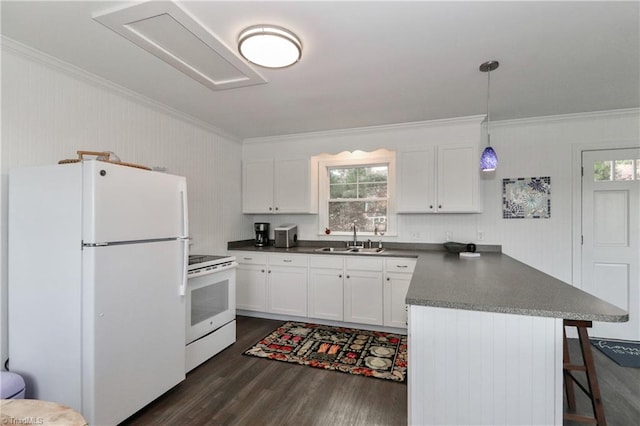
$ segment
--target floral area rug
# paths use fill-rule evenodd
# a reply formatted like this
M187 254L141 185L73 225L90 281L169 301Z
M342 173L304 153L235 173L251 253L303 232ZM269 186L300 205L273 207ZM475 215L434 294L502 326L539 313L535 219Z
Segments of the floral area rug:
M298 322L286 322L243 353L248 355L359 375L402 382L406 381L407 363L407 336L398 334L329 326Z

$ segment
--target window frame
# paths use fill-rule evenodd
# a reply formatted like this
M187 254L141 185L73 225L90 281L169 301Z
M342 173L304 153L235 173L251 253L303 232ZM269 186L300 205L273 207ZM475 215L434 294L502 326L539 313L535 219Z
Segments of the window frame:
M318 234L326 236L325 230L328 228L329 214L330 185L329 168L341 168L358 167L378 165L387 165L387 225L384 236L397 236L396 205L396 170L395 165L396 159L394 154L387 155L362 155L355 158L343 158L321 159L319 163L319 209ZM331 231L331 236L353 236L352 232ZM358 231L358 235L381 238L382 236L374 234L374 232L362 232Z

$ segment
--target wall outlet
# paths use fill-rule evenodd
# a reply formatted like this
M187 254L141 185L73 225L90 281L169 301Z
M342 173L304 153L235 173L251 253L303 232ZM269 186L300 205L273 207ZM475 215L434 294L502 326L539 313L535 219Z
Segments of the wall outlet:
M479 241L483 241L484 239L484 231L477 231L477 240Z
M410 240L414 241L418 241L420 238L420 233L416 231L413 231L409 233Z
M445 236L446 241L451 241L452 239L452 232L450 231L446 231Z

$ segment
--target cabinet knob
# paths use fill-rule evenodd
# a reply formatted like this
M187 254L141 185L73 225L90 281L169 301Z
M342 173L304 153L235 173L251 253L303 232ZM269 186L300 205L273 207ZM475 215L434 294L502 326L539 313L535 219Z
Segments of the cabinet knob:
M266 271L263 269L262 268L261 273L264 273Z
M439 210L441 207L442 209L442 205L438 205Z
M342 278L343 277L342 274L337 275L340 277L338 278Z
M269 207L269 211L272 211L274 209L271 207Z
M351 277L348 275L345 277L348 279Z
M389 281L390 281L390 277L387 277L386 280Z
M268 270L269 275L272 271L270 270Z
M277 211L280 209L277 207L274 209Z
M429 205L429 209L433 209L433 205Z

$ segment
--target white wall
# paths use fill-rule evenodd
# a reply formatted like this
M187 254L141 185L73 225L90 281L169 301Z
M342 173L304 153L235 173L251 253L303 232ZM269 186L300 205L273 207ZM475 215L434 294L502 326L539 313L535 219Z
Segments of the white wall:
M492 143L499 157L498 171L482 176L484 211L480 214L422 214L398 215L398 237L383 237L387 241L411 242L411 233L420 233L419 242L436 243L444 242L446 231L452 232L452 240L502 245L503 252L564 281L572 283L572 249L574 238L572 234L573 217L572 202L575 175L573 161L575 146L591 145L604 147L617 146L639 146L640 111L635 109L597 113L500 122L491 124ZM272 138L264 138L245 141L242 158L273 157L277 158L309 156L325 152L334 153L359 149L370 151L382 147L398 150L414 149L427 141L445 142L470 136L474 119L418 123L334 132L328 132ZM502 178L551 176L551 219L502 219ZM326 238L318 234L317 215L254 215L251 221L270 222L272 226L284 223L296 223L299 227L299 238L313 240ZM479 230L485 235L483 241L478 240Z
M7 217L6 212L8 173L13 167L54 164L63 159L76 158L76 150L114 151L123 161L152 166L166 167L168 173L187 176L190 216L190 233L193 238L191 252L213 254L226 252L226 241L251 237L251 228L243 223L248 219L241 215L241 146L238 142L186 117L56 60L4 39L2 46L2 195L0 202L2 209L1 267L2 287L0 302L2 343L0 348L2 364L7 357L6 295L7 289Z

